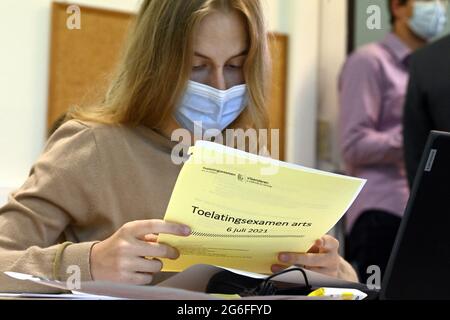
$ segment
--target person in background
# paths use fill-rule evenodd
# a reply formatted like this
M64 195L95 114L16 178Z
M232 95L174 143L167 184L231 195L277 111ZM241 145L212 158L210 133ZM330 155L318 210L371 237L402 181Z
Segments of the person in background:
M409 183L412 186L419 166L424 148L430 131L434 130L450 132L450 35L420 50L412 56L410 70L410 81L406 101L404 115L404 130L405 160Z
M409 195L409 190L404 166L402 120L404 103L409 76L408 71L409 60L412 53L425 45L442 30L445 23L445 5L440 1L389 0L389 9L391 14L392 30L381 42L370 44L358 50L349 57L342 71L339 86L341 111L340 116L340 146L347 174L367 179L367 183L361 194L346 216L346 227L348 235L346 242L346 258L357 268L362 282L367 282L367 267L374 265L380 267L382 274L384 273Z
M68 121L58 128L49 140L43 154L34 166L25 184L10 196L8 204L0 209L0 292L42 292L46 288L7 278L2 271L14 271L64 281L69 277L66 270L70 266L79 266L82 281L109 281L138 285L154 283L163 267L161 258L178 259L178 249L156 241L159 234L171 234L183 237L191 236L191 227L162 220L181 167L172 161L172 151L176 143L171 140L172 131L182 128L192 132L198 120L217 130L253 128L258 129L268 128L266 107L269 50L260 0L144 0L138 15L123 60L102 104L69 112ZM357 281L356 271L338 254L339 242L331 236L327 235L316 241L308 253L280 252L272 268L274 273L293 265L300 265L317 272L338 278ZM229 89L233 92L223 110L216 107L221 101L224 91ZM188 102L195 98L197 103L193 106Z

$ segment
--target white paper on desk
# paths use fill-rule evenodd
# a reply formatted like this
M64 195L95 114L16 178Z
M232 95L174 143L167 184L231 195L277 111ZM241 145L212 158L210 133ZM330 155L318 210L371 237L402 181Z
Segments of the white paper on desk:
M77 300L113 300L118 299L115 297L104 295L91 294L82 292L72 291L72 293L66 294L49 294L27 293L18 293L14 294L10 293L0 293L0 298L33 299L54 299ZM26 281L30 281L42 285L63 290L64 291L71 291L67 287L63 282L49 280L31 275L21 273L11 272L3 272L8 276L17 280Z
M81 282L81 288L75 292L77 294L69 296L72 298L76 295L81 297L84 293L84 299L95 300L114 300L118 298L124 299L143 300L217 300L219 299L205 293L189 291L181 289L152 286L139 286L127 285L107 282L93 281L91 282ZM5 274L17 280L26 281L30 281L42 285L63 290L64 291L70 291L66 284L62 282L45 279L25 274L9 272L5 272ZM17 295L19 296L8 295L11 298L43 298L43 296L39 296L32 297L32 294ZM47 295L47 298L58 298L63 299L65 295Z
M205 293L210 278L219 272L226 270L245 276L257 279L264 279L269 276L236 270L228 269L209 265L196 265L187 269L183 272L179 273L155 286L138 286L128 285L106 282L82 282L80 290L76 290L78 295L85 294L84 298L92 300L105 299L115 299L119 298L123 299L144 300L220 300L216 297ZM325 276L309 271L305 270L307 274L310 284L314 287L339 287L361 289L361 284L341 280ZM32 282L47 286L64 290L68 290L67 286L62 282L48 280L21 274L13 274L14 278ZM329 300L328 298L318 297L292 296L269 296L265 297L249 297L243 299L258 300ZM276 280L296 284L305 284L302 275L294 271L293 272L284 274L277 277Z

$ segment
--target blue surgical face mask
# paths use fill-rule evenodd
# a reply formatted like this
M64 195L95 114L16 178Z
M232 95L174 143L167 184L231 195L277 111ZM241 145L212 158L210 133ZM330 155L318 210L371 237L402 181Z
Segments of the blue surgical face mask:
M410 20L409 25L412 31L418 36L425 40L430 40L434 38L440 34L444 30L447 20L446 11L444 5L437 1L430 2L422 1L416 1L414 4L414 12L413 16Z
M214 88L197 82L189 81L186 92L181 103L175 111L174 117L180 125L184 128L194 132L194 127L201 122L203 132L210 129L215 129L221 131L225 129L239 117L246 107L247 103L247 87L245 84L236 86L226 90L219 90Z

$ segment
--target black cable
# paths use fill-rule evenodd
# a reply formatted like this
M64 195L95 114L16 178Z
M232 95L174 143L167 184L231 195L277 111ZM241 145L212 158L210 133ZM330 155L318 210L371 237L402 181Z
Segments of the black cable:
M284 291L278 289L272 280L273 279L283 274L295 271L300 271L304 278L306 288L302 287L303 288L290 288L289 290L292 292L298 291L307 292L311 292L312 288L309 282L306 272L302 268L293 268L284 270L278 273L272 275L267 278L257 287L253 289L247 291L242 294L242 296L266 296L277 295L277 293L281 293Z

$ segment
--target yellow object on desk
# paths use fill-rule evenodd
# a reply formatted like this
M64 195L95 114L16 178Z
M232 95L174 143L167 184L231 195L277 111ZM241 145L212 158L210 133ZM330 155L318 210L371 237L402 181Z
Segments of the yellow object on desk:
M341 300L362 300L366 298L367 294L355 289L328 288L320 288L307 295L310 297L322 297L333 298Z

